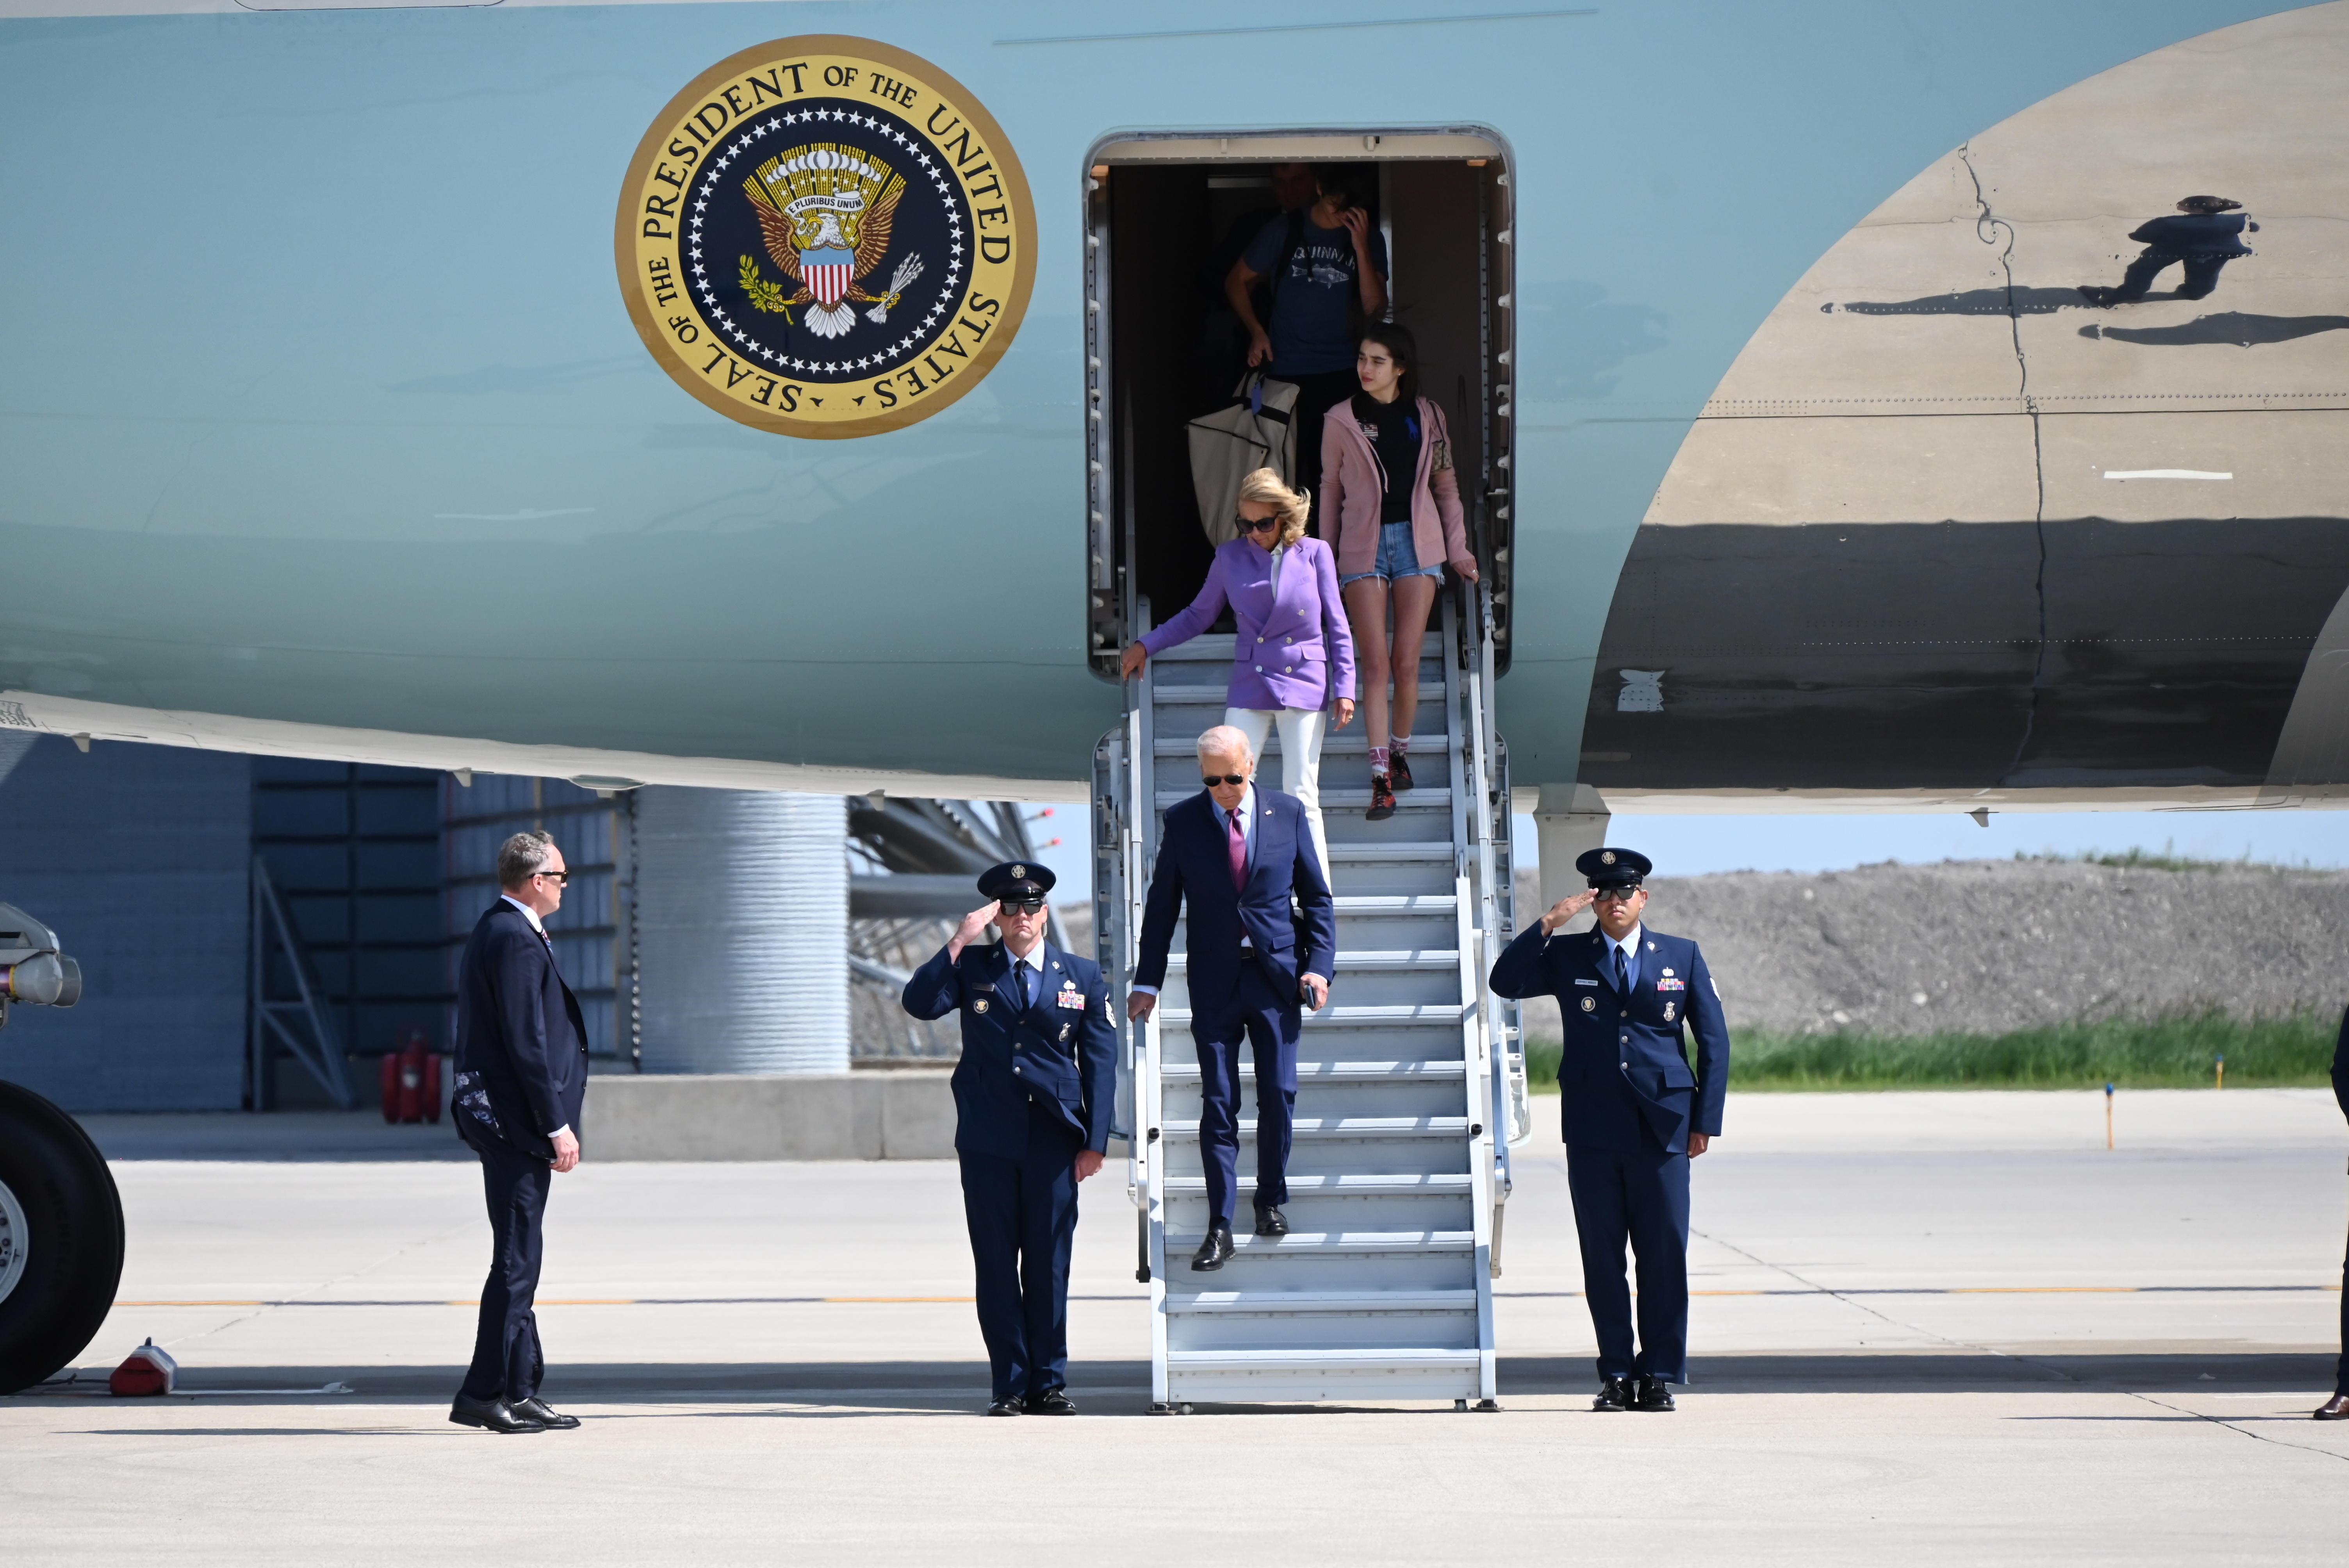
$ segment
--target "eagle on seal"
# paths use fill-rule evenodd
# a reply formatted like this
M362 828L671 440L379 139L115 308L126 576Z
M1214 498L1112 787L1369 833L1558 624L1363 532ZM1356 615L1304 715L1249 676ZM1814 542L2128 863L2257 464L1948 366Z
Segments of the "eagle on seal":
M753 289L753 301L761 309L776 310L804 304L803 325L822 337L840 337L850 332L855 318L851 302L871 304L867 318L882 324L923 267L918 254L899 262L885 293L869 294L859 282L880 266L889 247L895 213L906 182L885 164L856 149L818 143L770 159L745 183L769 255L798 289L791 297L768 304Z

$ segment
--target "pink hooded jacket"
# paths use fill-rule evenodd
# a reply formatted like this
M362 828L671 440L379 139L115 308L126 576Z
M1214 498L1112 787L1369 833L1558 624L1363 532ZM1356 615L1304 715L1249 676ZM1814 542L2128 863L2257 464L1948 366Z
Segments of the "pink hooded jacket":
M1350 402L1342 402L1330 410L1324 421L1321 494L1317 500L1326 538L1335 517L1337 571L1340 577L1372 572L1376 563L1385 480L1371 442L1351 413ZM1416 404L1423 433L1412 503L1414 551L1423 567L1444 562L1456 571L1476 564L1465 537L1464 516L1445 421L1436 406L1423 396Z

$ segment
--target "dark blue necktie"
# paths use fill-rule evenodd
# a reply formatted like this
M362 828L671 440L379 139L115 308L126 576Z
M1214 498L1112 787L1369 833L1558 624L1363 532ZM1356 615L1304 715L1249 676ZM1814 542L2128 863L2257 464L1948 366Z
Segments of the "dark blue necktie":
M1629 988L1628 966L1624 951L1619 945L1614 948L1615 963L1615 975L1619 994L1628 995Z
M1013 965L1013 971L1017 992L1022 1011L1028 1010L1034 1006L1034 997L1031 991L1029 966L1015 959Z

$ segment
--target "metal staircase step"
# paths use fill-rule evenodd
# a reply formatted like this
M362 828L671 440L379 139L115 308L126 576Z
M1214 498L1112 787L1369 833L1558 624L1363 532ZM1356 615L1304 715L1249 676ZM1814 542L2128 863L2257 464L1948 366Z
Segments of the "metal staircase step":
M1370 744L1365 734L1350 732L1327 737L1322 745L1322 758L1367 755ZM1441 733L1413 735L1409 755L1414 757L1449 754L1457 748L1452 738ZM1196 736L1185 738L1158 738L1153 742L1154 755L1158 758L1191 758L1196 756ZM1397 799L1418 792L1418 788L1403 792Z
M1188 1295L1169 1292L1166 1307L1170 1314L1213 1315L1366 1313L1378 1314L1475 1310L1477 1293L1472 1288L1439 1290L1354 1291L1234 1290L1203 1291Z
M1451 810L1452 797L1449 786L1425 783L1395 796L1398 814ZM1319 799L1325 817L1333 813L1369 810L1371 798L1370 789L1322 789ZM1155 808L1161 813L1202 792L1196 788L1159 788L1154 794Z
M1468 1010L1460 1002L1345 1006L1330 1006L1302 1016L1304 1027L1323 1029L1381 1025L1424 1024L1457 1024ZM1162 1008L1158 1014L1167 1026L1188 1025L1194 1016L1190 1009Z
M1249 1233L1234 1234L1235 1256L1255 1257L1380 1253L1439 1253L1474 1251L1475 1233L1464 1230L1317 1233L1295 1232L1278 1237L1263 1237ZM1205 1242L1204 1233L1178 1234L1170 1227L1164 1241L1169 1256L1194 1253Z
M1213 686L1156 686L1151 688L1151 696L1161 708L1197 707L1227 707L1232 686L1220 681ZM1421 681L1419 690L1420 702L1444 702L1445 686L1444 681ZM1162 738L1154 748L1154 756L1187 756L1192 742L1168 742ZM1412 735L1412 747L1431 747L1444 738L1440 730L1433 735ZM1346 739L1346 735L1330 735L1322 741L1322 751L1327 751L1332 739ZM1231 655L1226 654L1223 662L1231 662Z
M1447 864L1454 862L1457 854L1454 845L1447 841L1353 841L1332 843L1329 860L1341 871L1348 863L1366 861L1379 862L1409 861Z
M1418 1117L1293 1117L1290 1130L1296 1141L1360 1139L1458 1140L1467 1137L1467 1117L1425 1116ZM1165 1140L1196 1140L1199 1131L1199 1120L1192 1119L1165 1120L1161 1130ZM1256 1118L1238 1119L1236 1129L1240 1136L1252 1138L1257 1126Z
M1466 1067L1463 1061L1299 1061L1296 1068L1300 1088L1312 1083L1407 1083L1464 1078ZM1167 1063L1161 1066L1161 1080L1167 1084L1197 1084L1203 1070L1195 1065ZM1252 1063L1241 1063L1238 1076L1252 1082L1256 1073Z
M1303 1198L1449 1195L1471 1191L1474 1178L1466 1172L1424 1173L1411 1172L1386 1174L1342 1173L1291 1173L1287 1179L1292 1200ZM1174 1196L1197 1196L1206 1193L1205 1177L1165 1176L1165 1191ZM1252 1194L1257 1183L1255 1175L1243 1173L1237 1178L1236 1191Z
M1402 1348L1345 1349L1317 1351L1220 1351L1169 1352L1167 1358L1170 1372L1316 1372L1347 1370L1421 1372L1443 1369L1474 1372L1479 1365L1477 1350Z
M1335 965L1340 975L1361 972L1400 972L1421 971L1450 975L1456 972L1460 956L1455 949L1408 949L1350 951L1340 948ZM1187 974L1187 952L1170 953L1167 966L1170 975Z

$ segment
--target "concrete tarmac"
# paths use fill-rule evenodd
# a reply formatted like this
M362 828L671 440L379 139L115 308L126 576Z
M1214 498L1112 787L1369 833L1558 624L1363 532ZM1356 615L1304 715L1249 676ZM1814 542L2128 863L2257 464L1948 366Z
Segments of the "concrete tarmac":
M1086 1185L1071 1310L1073 1420L990 1421L951 1162L585 1166L555 1182L540 1313L553 1401L586 1418L580 1431L502 1439L447 1424L488 1246L477 1175L445 1128L394 1129L331 1118L93 1118L123 1191L131 1244L119 1304L83 1368L94 1377L150 1335L181 1359L188 1398L120 1402L76 1387L0 1400L0 1542L10 1563L415 1562L489 1556L591 1563L1022 1563L1081 1554L1122 1563L1708 1558L1815 1563L2335 1563L2349 1503L2349 1429L2306 1418L2333 1386L2344 1225L2344 1124L2328 1093L2237 1090L2122 1094L2107 1152L2102 1094L1736 1095L1724 1139L1695 1168L1693 1383L1674 1416L1591 1414L1592 1355L1552 1099L1518 1157L1497 1284L1503 1411L1288 1408L1146 1417L1148 1321L1121 1165Z

